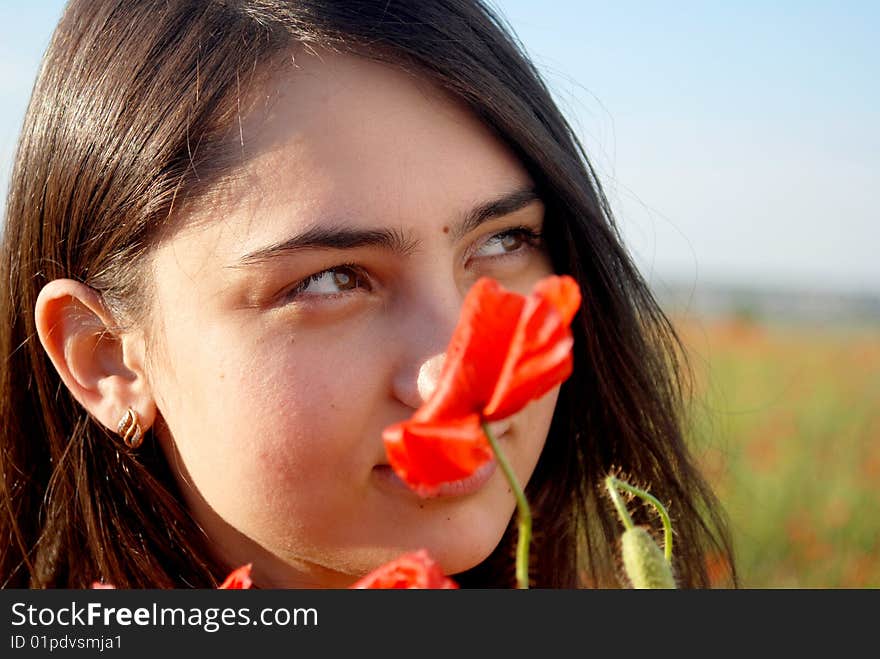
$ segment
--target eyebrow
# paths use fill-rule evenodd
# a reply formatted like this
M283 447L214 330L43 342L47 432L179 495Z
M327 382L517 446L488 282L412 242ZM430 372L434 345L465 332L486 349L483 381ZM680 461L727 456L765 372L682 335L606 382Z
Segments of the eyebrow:
M299 234L283 241L253 251L240 258L233 267L240 267L265 262L275 257L302 250L315 249L334 249L341 250L368 247L380 248L402 255L408 254L418 247L419 242L398 229L385 228L369 229L358 229L329 223L309 228ZM486 221L513 213L540 199L533 187L527 187L506 194L478 205L467 212L462 219L451 228L449 234L453 242L463 237Z

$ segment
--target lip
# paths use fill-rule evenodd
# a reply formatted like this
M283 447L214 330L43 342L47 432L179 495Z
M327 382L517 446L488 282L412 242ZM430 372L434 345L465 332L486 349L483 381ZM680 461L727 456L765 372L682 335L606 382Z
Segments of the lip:
M436 491L426 498L450 497L467 495L478 491L488 482L495 472L497 467L497 462L494 458L483 465L468 477L457 481L449 482L439 485Z
M463 496L474 493L481 489L493 475L497 467L497 461L492 459L469 476L460 480L444 483L438 486L435 492L425 496L419 495L401 480L389 465L378 465L373 468L373 473L382 485L397 492L405 492L417 496L422 499L428 499Z
M430 499L465 496L479 491L493 476L497 468L497 461L493 458L466 478L440 484L432 494L425 496L419 495L406 484L393 470L389 464L381 464L373 467L373 475L384 488L398 493L405 492L423 499ZM499 440L506 435L508 429L502 429L502 433L497 436Z

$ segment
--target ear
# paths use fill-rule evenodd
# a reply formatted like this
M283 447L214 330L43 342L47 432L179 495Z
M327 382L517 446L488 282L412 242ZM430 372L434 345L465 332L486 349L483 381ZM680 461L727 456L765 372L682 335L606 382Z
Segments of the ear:
M142 332L120 332L96 291L82 283L68 279L57 279L46 284L40 292L35 308L36 327L41 342L63 382L78 402L100 423L115 433L128 408L137 412L144 432L155 422L156 408L145 373L145 347Z

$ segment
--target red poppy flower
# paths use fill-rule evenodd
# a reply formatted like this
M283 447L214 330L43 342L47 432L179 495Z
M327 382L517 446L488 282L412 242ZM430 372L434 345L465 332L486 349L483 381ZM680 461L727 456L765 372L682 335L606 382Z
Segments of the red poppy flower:
M247 564L231 572L220 586L217 589L250 589L252 585L251 574L252 564Z
M573 338L569 326L580 304L580 293L576 282L569 276L550 276L538 282L528 297L505 290L494 279L482 278L475 283L465 299L459 321L448 346L446 359L434 395L412 416L415 421L435 421L459 418L476 413L487 421L502 419L514 414L532 400L539 398L566 379L571 374Z
M494 279L482 278L475 283L465 299L459 321L449 344L437 387L428 401L416 411L410 420L389 427L382 434L390 463L396 474L416 490L426 494L441 483L464 479L493 456L480 426L482 422L508 418L531 401L541 397L570 376L573 368L571 322L580 305L581 298L578 284L569 276L553 276L540 280L528 297L505 290Z
M458 585L451 579L445 576L437 563L433 561L426 550L422 549L401 556L393 561L378 568L356 582L349 588L354 589L457 589Z

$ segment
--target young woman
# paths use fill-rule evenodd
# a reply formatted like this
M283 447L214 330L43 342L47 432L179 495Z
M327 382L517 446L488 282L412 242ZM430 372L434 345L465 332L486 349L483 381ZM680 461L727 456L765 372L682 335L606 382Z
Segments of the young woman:
M99 579L124 587L214 587L232 567L251 562L256 587L346 587L373 568L407 551L424 547L461 586L512 587L516 533L513 498L500 471L476 492L421 499L389 478L381 430L411 415L432 392L465 293L483 275L523 294L548 273L568 273L578 281L585 304L573 323L575 372L564 384L495 427L533 508L532 580L536 587L616 586L618 523L601 487L606 473L616 468L670 505L677 536L675 568L681 587L707 587L705 553L731 553L721 516L683 441L680 351L676 336L623 247L598 183L579 144L532 66L492 12L476 0L344 2L72 0L48 48L25 121L8 199L2 251L0 429L0 583L7 587L85 587Z

